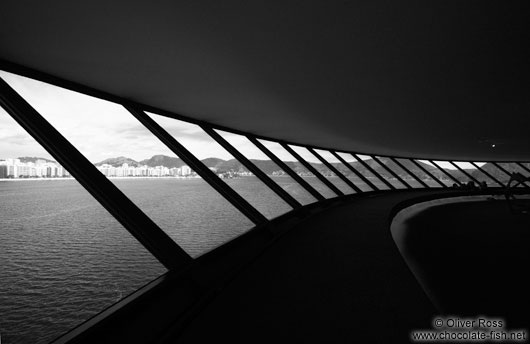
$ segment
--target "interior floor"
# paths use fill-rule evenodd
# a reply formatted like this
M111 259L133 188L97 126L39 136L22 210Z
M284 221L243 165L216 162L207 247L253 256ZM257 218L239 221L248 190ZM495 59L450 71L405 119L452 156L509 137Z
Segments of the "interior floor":
M392 195L381 195L362 199L318 213L288 232L258 258L251 267L240 274L181 332L174 332L166 342L200 343L213 342L269 343L278 342L292 343L355 342L409 342L409 332L415 329L430 328L432 320L437 311L409 269L393 241L389 228L389 212L397 203L413 193L403 192Z

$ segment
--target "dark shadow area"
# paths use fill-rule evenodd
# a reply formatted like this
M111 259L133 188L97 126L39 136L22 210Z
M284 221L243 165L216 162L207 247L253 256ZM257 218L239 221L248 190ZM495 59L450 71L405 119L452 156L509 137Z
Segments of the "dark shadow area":
M411 330L431 327L432 318L438 313L407 266L396 247L388 229L388 214L396 204L412 196L426 195L430 191L410 191L384 195L375 195L326 209L309 217L286 232L251 264L231 281L197 314L181 327L174 327L161 343L207 343L212 342L257 343L408 343Z
M527 271L530 255L528 250L530 241L530 215L520 211L513 211L505 200L493 200L453 203L433 206L415 214L405 221L401 234L405 236L401 249L409 264L428 293L442 311L448 315L467 316L471 317L482 315L507 319L507 328L527 327L530 322L528 311L530 283L527 277ZM517 209L525 208L530 210L530 200L517 200Z

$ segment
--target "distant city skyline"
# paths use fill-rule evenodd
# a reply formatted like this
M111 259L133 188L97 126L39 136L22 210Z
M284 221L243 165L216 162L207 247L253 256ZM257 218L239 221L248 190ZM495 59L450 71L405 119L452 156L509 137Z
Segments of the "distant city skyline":
M72 177L67 170L55 161L37 157L22 157L14 158L0 159L0 179L48 178L59 178ZM101 163L94 166L106 177L200 177L187 165L183 164L177 167L170 167L163 165L151 166L139 163L135 166L128 163L116 164ZM253 174L247 170L229 171L219 170L214 167L208 167L221 178L240 176L252 176Z
M0 179L11 178L55 178L70 177L69 173L66 169L56 162L43 159L35 159L35 161L27 162L22 162L21 159L15 158L7 158L9 159L0 160Z
M178 157L120 105L95 98L0 70L0 76L35 108L84 155L95 164L108 158L126 156L138 161L157 154L161 154L173 157ZM234 158L197 125L149 113L148 114L198 158L203 159L212 157L227 160ZM53 158L0 107L0 158L35 156L51 159ZM243 136L229 133L220 133L249 159L269 159ZM296 161L282 147L275 143L265 143L266 147L284 161ZM319 162L316 157L304 152L303 157L310 162ZM456 168L447 162L440 162L441 167L448 169ZM461 167L475 169L468 163L462 163ZM362 155L361 159L369 158Z
M0 70L0 76L23 97L79 150L92 162L100 161L110 157L119 156L128 156L136 160L156 154L175 156L171 151L120 105L95 98ZM52 158L0 107L0 156L26 156L34 154L48 158ZM209 137L197 126L193 124L170 119L171 126L164 128L172 132L182 144L192 151L200 159L211 157L229 159L230 155L220 146L206 144Z

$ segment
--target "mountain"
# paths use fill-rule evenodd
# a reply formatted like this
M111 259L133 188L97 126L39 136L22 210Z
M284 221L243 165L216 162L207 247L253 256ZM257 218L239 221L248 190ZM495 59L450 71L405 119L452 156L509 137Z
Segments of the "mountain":
M122 156L120 157L107 159L96 164L96 166L103 164L109 164L116 167L120 166L124 163L134 166L146 165L150 167L163 166L170 168L186 165L180 158L171 157L163 155L155 155L152 157L138 162L132 159ZM393 161L388 158L379 158L383 166L376 161L372 159L363 160L363 162L385 178L395 178L385 167L389 168L402 178L406 179L410 178L409 174ZM234 172L240 172L249 171L240 162L234 159L226 160L211 157L201 160L208 168L214 168L217 173ZM281 170L275 163L270 160L249 159L261 170L268 175ZM409 161L400 159L399 162L421 179L429 179L428 175L413 163ZM431 173L437 178L448 179L446 175L436 167L417 161L419 165ZM306 174L310 172L300 162L286 161L286 165L299 174ZM360 162L355 161L348 164L365 176L369 177L373 174ZM449 170L445 169L445 172L462 181L466 182L470 178L458 170ZM333 175L332 171L321 163L310 163L316 170L325 175ZM331 163L337 170L347 176L354 176L350 169L340 163ZM492 174L497 174L501 173L493 166L490 168L487 163L484 168ZM467 170L468 173L474 176L480 171L471 170ZM476 179L482 180L482 176Z
M224 160L217 158L208 158L201 160L208 168L217 168L224 162L225 162Z
M408 173L392 160L388 158L379 158L382 164L393 171L402 178L408 179L411 178ZM421 179L426 179L430 178L427 173L426 173L412 162L405 160L398 160L409 171ZM390 172L373 159L362 160L367 165L385 178L394 178ZM357 169L360 173L366 176L370 176L373 174L368 169L359 162L350 162L353 168ZM417 161L419 165L437 177L442 173L433 166Z
M180 158L171 157L163 155L155 155L149 159L146 159L139 162L140 165L146 165L150 167L163 166L170 168L177 167L177 168L186 165Z
M274 172L281 170L275 163L270 160L265 160L251 159L249 160L253 163L265 173L270 175Z
M217 173L224 173L229 171L240 172L248 171L249 170L240 163L240 162L235 159L225 160L227 161L217 158L209 158L201 160L207 167L211 168L215 168Z
M95 164L97 166L104 165L102 164L107 164L116 167L122 166L122 164L126 163L130 166L136 166L134 167L140 166L138 162L132 159L125 157L121 156L119 157L106 159L100 162Z
M115 167L119 167L126 163L130 166L136 167L146 165L150 167L163 166L170 168L186 165L184 161L179 158L162 155L155 155L150 158L139 161L122 156L103 160L95 165L108 164ZM387 158L379 158L381 165L373 159L363 160L363 163L369 166L379 174L387 179L395 177L386 168L390 169L402 178L409 179L410 175L391 159ZM248 172L248 169L235 159L225 160L213 157L200 160L209 168L214 168L217 173L234 172ZM270 160L249 159L261 170L269 175L281 170L275 163ZM508 182L509 176L491 163L487 163L480 167L499 181ZM397 159L404 167L422 180L429 179L428 175L421 169L409 160ZM428 164L417 161L419 165L439 179L449 180L444 173L437 168ZM509 172L520 172L524 175L529 175L530 172L513 163L498 163ZM284 163L298 174L306 174L310 172L299 162L288 161ZM349 162L349 164L363 175L369 177L373 175L364 165L357 161ZM443 170L464 183L471 179L460 171L455 169ZM340 163L331 163L339 172L347 176L356 176L348 167ZM333 172L321 163L310 163L315 169L326 176L333 175ZM466 172L480 181L490 179L479 170L469 168ZM25 163L30 162L34 163L38 160L43 160L49 162L56 162L50 159L35 157L19 157L20 161ZM525 168L530 169L530 163L524 163Z
M511 177L491 163L487 163L480 167L493 177L501 182L507 183ZM503 169L510 173L517 172L521 173L525 176L530 176L530 172L521 167L515 163L498 163ZM472 175L476 178L480 180L484 179L484 174L480 171L477 170L472 172ZM530 168L530 163L520 163L529 170Z
M27 163L31 162L34 163L38 160L42 160L47 162L56 163L54 160L46 159L47 158L33 157L20 157L16 159L18 159L23 163Z
M220 172L232 171L239 172L248 171L240 162L234 159L229 159L231 160L224 161L222 160L216 164L215 168L217 168L217 171Z

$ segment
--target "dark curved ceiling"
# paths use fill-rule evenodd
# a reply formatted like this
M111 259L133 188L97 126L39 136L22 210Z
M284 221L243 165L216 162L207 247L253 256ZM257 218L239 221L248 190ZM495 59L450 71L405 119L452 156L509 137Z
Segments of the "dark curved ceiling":
M187 116L265 136L333 148L399 156L468 159L530 160L530 12L516 2L452 1L381 2L311 1L194 1L106 1L3 1L0 7L0 58L24 66L113 94Z

